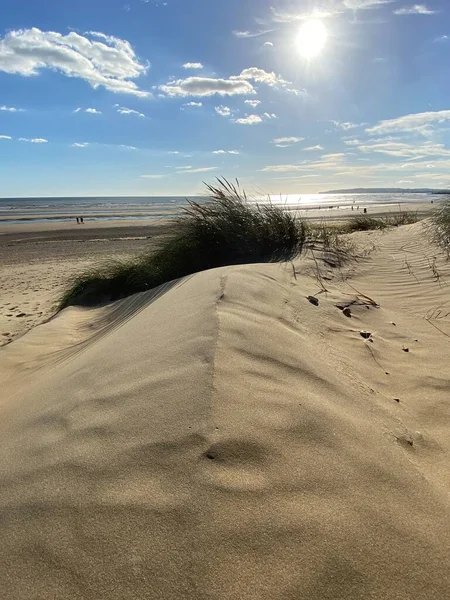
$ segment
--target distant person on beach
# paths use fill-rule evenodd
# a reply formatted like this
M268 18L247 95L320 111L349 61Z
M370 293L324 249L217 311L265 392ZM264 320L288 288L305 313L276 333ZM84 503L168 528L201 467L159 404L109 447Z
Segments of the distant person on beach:
M79 224L79 219L77 216L76 219L77 224Z
M363 210L364 214L367 214L367 208L364 208Z
M85 224L84 223L83 217L80 217L80 220L81 224Z

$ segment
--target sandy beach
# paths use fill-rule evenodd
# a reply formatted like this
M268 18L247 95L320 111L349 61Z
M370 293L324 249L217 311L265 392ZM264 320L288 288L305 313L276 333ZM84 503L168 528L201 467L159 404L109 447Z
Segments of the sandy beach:
M92 600L155 599L331 600L364 598L409 600L450 597L449 451L450 262L428 241L421 223L388 230L353 234L359 258L343 267L307 255L290 264L262 264L219 268L95 309L72 307L0 349L2 391L0 429L0 465L2 526L0 589L8 600L56 598ZM48 317L66 275L109 252L122 257L141 250L158 231L144 226L91 231L95 237L67 229L62 240L56 231L2 233L2 328L9 329L8 341ZM311 293L319 299L318 307L306 300ZM349 306L350 318L339 308Z
M167 229L167 221L158 221L86 222L82 227L72 223L9 224L0 226L0 253L1 259L0 282L0 345L7 344L36 325L44 322L54 314L56 305L63 289L71 276L94 264L101 262L109 257L120 260L141 252L152 245L152 241Z

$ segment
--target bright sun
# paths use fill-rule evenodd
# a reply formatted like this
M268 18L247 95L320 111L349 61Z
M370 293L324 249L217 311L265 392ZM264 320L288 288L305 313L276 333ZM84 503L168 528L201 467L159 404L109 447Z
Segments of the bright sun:
M307 20L301 27L297 39L297 46L301 55L306 58L312 58L318 55L321 51L326 43L327 33L326 29L322 22L317 20Z

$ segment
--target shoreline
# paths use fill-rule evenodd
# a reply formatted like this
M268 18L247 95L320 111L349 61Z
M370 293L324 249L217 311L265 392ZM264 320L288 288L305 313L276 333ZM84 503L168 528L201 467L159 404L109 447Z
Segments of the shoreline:
M0 227L0 254L1 258L0 281L0 346L6 345L52 317L59 298L69 278L92 265L113 259L118 260L125 260L150 248L154 240L165 234L168 228L168 221L162 221L157 224L153 222L132 224L125 222L111 226L110 221L98 226L88 222L83 226L68 224L63 227L56 227L52 224L29 225L25 226L12 225Z
M0 272L0 346L10 343L34 327L44 322L53 315L58 299L71 276L93 265L113 259L125 260L150 249L154 240L163 235L170 229L171 219L134 219L94 221L86 220L82 226L73 222L33 222L17 224L0 224L0 259L2 268ZM316 209L298 213L299 217L309 221L343 222L363 212L349 209ZM422 203L406 203L402 210L411 210L425 217L434 205ZM397 211L395 204L368 208L368 216L378 217Z

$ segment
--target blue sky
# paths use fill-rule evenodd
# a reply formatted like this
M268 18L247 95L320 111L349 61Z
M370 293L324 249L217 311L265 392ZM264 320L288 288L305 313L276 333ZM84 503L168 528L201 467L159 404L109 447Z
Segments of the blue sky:
M202 181L211 181L216 176L237 177L249 191L260 190L273 194L308 193L342 187L450 187L450 10L447 0L226 0L76 0L1 0L0 35L0 196L155 195L187 195L202 192Z

